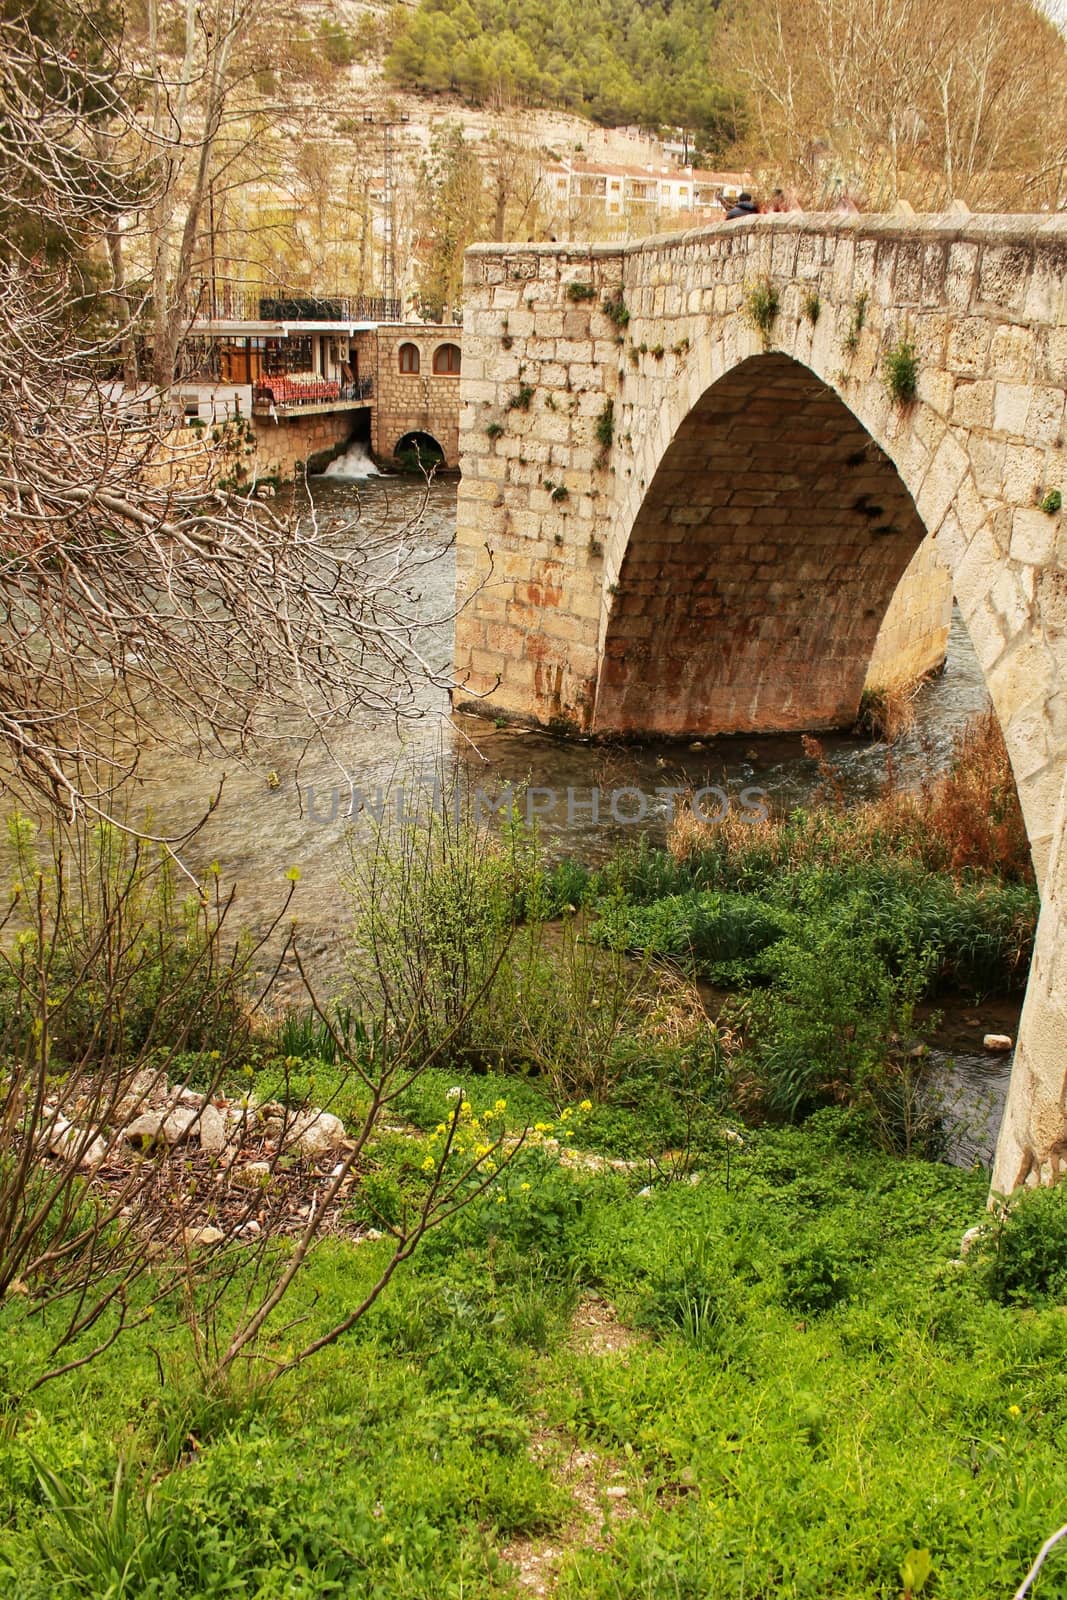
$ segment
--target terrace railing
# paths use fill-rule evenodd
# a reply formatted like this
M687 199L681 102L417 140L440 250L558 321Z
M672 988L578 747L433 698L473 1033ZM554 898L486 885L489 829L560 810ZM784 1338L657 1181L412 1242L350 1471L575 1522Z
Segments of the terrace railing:
M262 377L253 387L253 409L262 412L274 408L284 410L305 406L320 406L369 399L373 393L373 376L367 376L350 383L341 383L335 379L322 379L310 374L275 374Z
M203 280L194 287L189 308L190 318L230 321L329 322L395 322L401 320L402 304L399 298L342 290L319 293L287 286L254 284L227 280Z

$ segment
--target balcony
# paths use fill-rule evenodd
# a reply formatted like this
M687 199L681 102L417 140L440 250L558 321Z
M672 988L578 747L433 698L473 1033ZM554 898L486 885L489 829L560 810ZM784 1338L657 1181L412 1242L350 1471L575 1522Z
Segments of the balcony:
M287 417L359 408L368 404L373 394L373 378L369 376L347 383L317 377L309 373L267 374L253 385L252 402L253 415Z
M399 298L340 290L321 294L287 286L255 284L216 279L199 281L192 289L188 313L193 322L314 324L343 325L401 321L402 303Z

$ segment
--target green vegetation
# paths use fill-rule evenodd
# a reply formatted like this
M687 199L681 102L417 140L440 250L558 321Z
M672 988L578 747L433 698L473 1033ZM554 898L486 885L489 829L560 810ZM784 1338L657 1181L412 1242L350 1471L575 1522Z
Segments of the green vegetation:
M614 440L614 409L613 400L609 398L605 403L596 421L595 430L595 437L600 447L600 465L604 464Z
M814 328L818 321L821 311L821 299L817 292L811 291L805 297L803 309L806 318L810 325Z
M545 1146L514 1167L500 1191L467 1210L416 1259L346 1343L263 1399L241 1384L210 1394L182 1369L174 1307L160 1306L152 1340L109 1350L85 1376L59 1379L0 1441L4 1510L0 1580L11 1599L155 1595L210 1600L223 1596L519 1596L518 1563L552 1547L564 1600L785 1593L809 1598L900 1596L905 1563L928 1550L934 1594L951 1600L1012 1593L1040 1543L1062 1518L1065 1320L1054 1306L1021 1311L997 1290L998 1270L1013 1272L1009 1229L961 1265L955 1259L963 1229L983 1215L982 1175L864 1153L837 1112L814 1118L803 1131L771 1131L702 1148L692 1183L645 1171L565 1167ZM309 1335L372 1278L386 1244L325 1245L292 1302ZM13 1396L47 1336L45 1325L4 1342L3 1388ZM377 1182L406 1182L402 1139L374 1151ZM1044 1282L1064 1273L1062 1233L1034 1270ZM1025 1202L1012 1225L1019 1233L1040 1209L1064 1206L1058 1195ZM1037 1595L1062 1593L1063 1559L1053 1559ZM475 1080L482 1107L499 1085Z
M625 302L621 287L612 295L607 297L602 304L602 309L604 313L620 331L629 325L630 314Z
M396 40L386 64L395 81L410 89L437 92L451 90L479 103L501 96L561 106L612 126L633 122L684 126L695 131L699 145L709 155L724 150L742 131L742 114L737 100L708 69L718 26L715 0L661 0L637 9L620 0L575 6L559 0L539 0L538 5L515 10L499 0L423 0Z
M1049 515L1055 515L1059 513L1062 507L1062 495L1059 489L1051 489L1042 497L1040 509Z
M0 1300L0 1588L14 1600L105 1597L518 1597L531 1567L565 1600L731 1600L740 1593L877 1600L925 1590L949 1600L1010 1592L1062 1514L1067 1188L985 1211L986 1174L937 1164L951 1121L924 1078L919 997L1020 983L1037 914L1003 750L987 721L960 740L951 770L919 798L894 791L850 814L830 803L790 817L709 826L682 812L665 851L639 845L594 871L568 860L549 867L537 838L510 812L477 826L452 808L352 837L353 921L343 996L266 1023L239 1003L239 975L222 962L219 907L181 906L167 872L129 869L129 844L97 829L79 863L77 911L53 947L23 939L0 997L9 1055L82 1108L87 1084L154 1060L225 1106L331 1107L352 1133L318 1249L301 1258L297 1232L231 1233L221 1255L201 1254L182 1227L218 1179L179 1150L162 1181L129 1193L156 1207L151 1248L86 1326L66 1309L79 1270L100 1298L123 1259L103 1247L138 1237L114 1217L76 1234L95 1192L75 1162L66 1169L67 1288L44 1256L8 1273ZM316 1165L275 1158L248 1204L265 1219L286 1182L323 1196L334 1154ZM23 824L14 833L23 875L48 902L50 872ZM283 1303L238 1346L249 1312L297 1261ZM0 1149L0 1178L10 1179L19 1135L15 1117ZM453 1185L426 1229L413 1228L446 1173ZM1062 1592L1064 1559L1055 1557L1036 1595ZM12 1265L13 1229L0 1227L0 1268Z
M846 354L854 355L858 348L860 335L865 325L869 295L867 291L859 291L855 297L850 317L849 325L843 341L843 348Z
M886 352L883 363L883 376L886 387L891 397L898 405L908 405L916 399L918 384L918 364L914 345L902 338Z
M778 291L768 278L763 278L748 287L745 297L745 312L748 319L760 334L765 349L769 348L771 330L780 308Z
M576 280L569 283L566 291L567 297L571 302L580 303L591 301L596 298L596 290L593 284Z

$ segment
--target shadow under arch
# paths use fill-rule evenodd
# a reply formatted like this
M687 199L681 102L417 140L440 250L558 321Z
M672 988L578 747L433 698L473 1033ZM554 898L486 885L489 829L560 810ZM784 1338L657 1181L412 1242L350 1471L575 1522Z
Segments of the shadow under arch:
M900 578L927 533L898 469L843 400L809 368L779 352L748 357L709 387L684 418L660 461L633 524L608 609L593 720L595 733L691 734L784 731L845 726L854 721L878 632Z
M393 453L394 459L417 470L430 470L446 465L445 451L435 437L426 431L411 430L401 436L394 446Z

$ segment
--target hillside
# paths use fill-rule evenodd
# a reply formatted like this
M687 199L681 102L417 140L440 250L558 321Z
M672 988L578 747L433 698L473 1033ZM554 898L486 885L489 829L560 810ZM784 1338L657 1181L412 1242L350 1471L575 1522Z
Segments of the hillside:
M425 0L399 30L385 65L391 77L402 86L424 91L452 90L478 102L494 96L564 107L606 125L682 126L697 131L701 145L716 158L738 139L743 127L743 105L717 78L712 67L719 21L716 0L663 0L635 8L624 0L609 0L594 6L563 0L542 0L520 7L505 0Z

